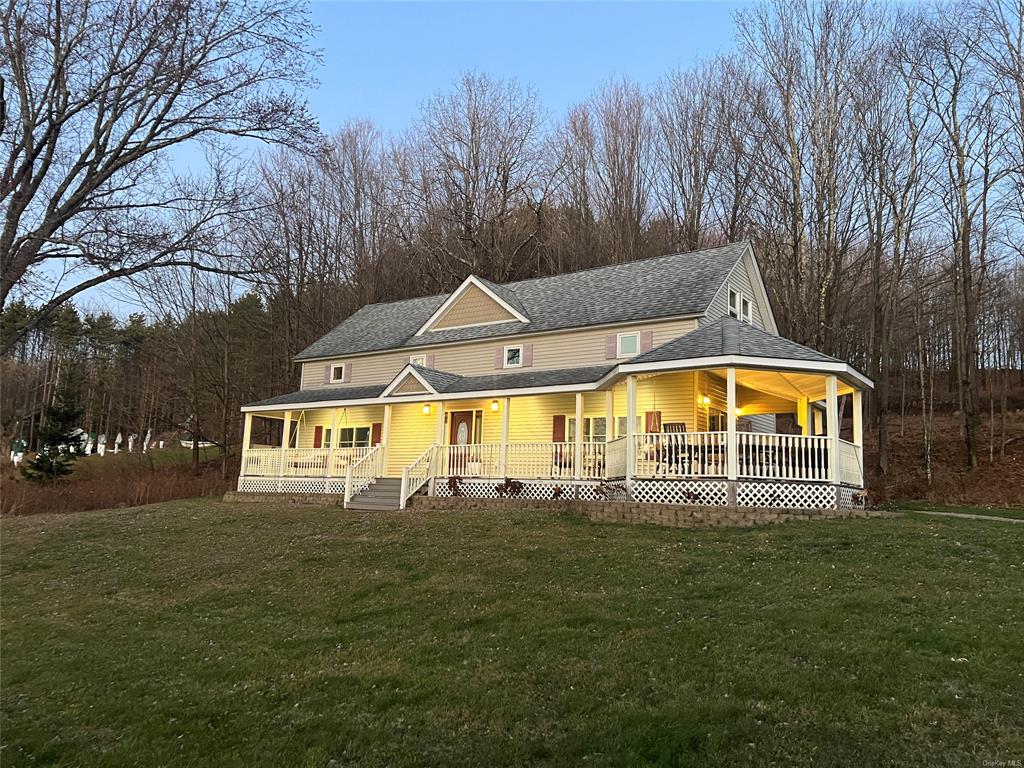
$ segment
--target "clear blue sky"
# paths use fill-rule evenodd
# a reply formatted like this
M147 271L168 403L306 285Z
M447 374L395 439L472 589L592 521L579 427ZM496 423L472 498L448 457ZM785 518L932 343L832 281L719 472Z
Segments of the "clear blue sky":
M732 13L750 2L532 2L312 2L311 18L320 31L314 45L322 49L324 61L317 74L320 85L307 98L324 131L330 133L352 118L369 118L386 133L401 133L413 122L421 102L439 90L447 89L465 70L478 70L496 77L517 79L536 88L541 103L553 119L559 119L570 106L585 99L611 77L627 77L648 86L671 69L733 48ZM122 316L148 308L137 305L133 291L113 283L90 290L79 296L78 305L87 310L108 310ZM200 153L182 149L189 162L200 160Z
M386 132L400 132L409 125L423 99L451 84L463 71L473 69L535 86L542 103L554 117L585 98L611 76L625 76L647 85L672 68L728 50L733 46L732 12L748 3L730 2L421 2L313 2L312 19L321 30L316 44L323 49L324 64L319 73L320 87L310 95L311 107L328 133L350 118L370 118Z

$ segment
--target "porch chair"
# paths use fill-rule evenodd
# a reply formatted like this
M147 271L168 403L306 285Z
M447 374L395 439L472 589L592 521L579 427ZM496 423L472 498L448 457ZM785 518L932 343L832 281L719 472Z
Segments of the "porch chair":
M667 444L664 451L664 457L666 464L666 473L683 474L690 474L691 460L689 448L687 452L685 470L682 465L683 455L682 447L678 441L666 441ZM663 426L663 433L668 434L685 434L687 430L685 422L666 422Z

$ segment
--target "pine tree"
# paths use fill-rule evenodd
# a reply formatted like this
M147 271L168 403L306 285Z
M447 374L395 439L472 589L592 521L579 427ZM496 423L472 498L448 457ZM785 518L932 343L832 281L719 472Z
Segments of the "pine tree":
M74 434L82 411L73 392L69 387L64 387L54 403L46 409L45 427L41 428L38 434L38 451L34 458L21 468L23 476L32 481L42 483L52 483L61 477L71 473L73 464L78 454L74 451L80 441L78 436Z

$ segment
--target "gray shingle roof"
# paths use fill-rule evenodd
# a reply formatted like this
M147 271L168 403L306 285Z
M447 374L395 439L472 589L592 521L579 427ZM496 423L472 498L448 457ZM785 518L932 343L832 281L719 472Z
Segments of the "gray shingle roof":
M567 369L528 371L478 376L465 377L437 370L413 366L439 393L448 394L483 391L525 389L525 388L593 383L602 378L613 366L584 367ZM252 406L300 405L304 403L327 401L336 402L365 399L378 397L387 386L384 385L365 387L346 387L307 389L248 404Z
M792 341L761 330L730 317L723 317L632 359L629 363L643 363L731 355L778 358L816 362L842 362L834 358Z
M307 389L281 395L248 404L244 407L297 404L326 401L340 401L370 399L378 397L383 391L386 385L373 385L371 386L354 386Z
M748 245L745 241L716 248L655 258L500 285L486 284L530 319L528 323L512 322L415 334L449 296L437 295L384 304L366 305L295 357L296 361L459 341L683 315L702 315Z

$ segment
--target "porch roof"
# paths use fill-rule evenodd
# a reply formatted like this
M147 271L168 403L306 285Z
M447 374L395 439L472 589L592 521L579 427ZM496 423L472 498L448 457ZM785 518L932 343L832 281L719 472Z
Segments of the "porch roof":
M780 336L774 335L727 316L710 323L702 325L693 331L632 359L631 364L733 355L817 362L842 363L842 361Z

